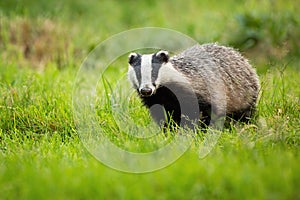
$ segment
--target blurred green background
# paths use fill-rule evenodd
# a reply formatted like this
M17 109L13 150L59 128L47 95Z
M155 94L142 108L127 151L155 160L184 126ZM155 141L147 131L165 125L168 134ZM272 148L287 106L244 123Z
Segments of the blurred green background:
M269 0L257 1L253 0L245 1L229 0L220 2L216 0L208 1L119 1L115 0L109 1L78 0L70 1L36 1L28 0L20 1L0 1L1 27L1 50L13 54L18 54L18 47L24 51L23 57L39 57L36 59L44 59L40 57L54 57L62 62L72 61L77 57L79 61L100 42L112 35L129 29L143 27L161 27L173 29L188 35L201 43L210 42L217 42L235 47L248 54L253 62L268 61L272 59L281 60L289 56L293 58L298 57L300 53L299 28L300 18L298 13L299 5L294 1L275 1ZM58 63L61 68L63 63Z
M240 199L300 199L300 160L299 156L300 144L300 65L300 3L295 0L244 0L209 1L185 0L164 1L148 0L144 1L122 0L101 1L91 0L40 1L28 0L0 0L0 7L0 199ZM122 173L106 167L100 163L85 150L78 137L73 119L71 103L73 82L81 63L91 50L102 41L115 34L129 29L149 26L173 29L192 37L200 43L214 42L235 47L241 51L258 70L262 86L262 93L258 108L258 121L245 125L238 125L229 130L225 129L214 150L204 159L198 159L197 151L203 139L201 135L197 137L189 151L174 164L157 172L145 174L130 174ZM117 145L135 149L135 145L127 147L129 138L120 135L109 110L109 105L98 104L99 123L111 129L112 139ZM113 63L108 78L114 79L126 72L127 64L122 61ZM136 114L136 118L144 119L145 110L141 108ZM137 146L144 144L137 142Z

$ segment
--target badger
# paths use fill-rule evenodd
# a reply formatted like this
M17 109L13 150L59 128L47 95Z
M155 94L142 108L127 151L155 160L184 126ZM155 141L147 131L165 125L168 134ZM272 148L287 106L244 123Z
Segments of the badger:
M254 113L260 88L258 76L255 70L243 56L233 48L219 45L214 43L200 45L198 44L187 49L177 55L170 57L168 51L162 50L152 54L147 54L131 53L128 58L129 65L127 74L129 80L141 99L144 105L150 109L150 112L155 121L165 127L171 124L174 127L182 126L182 122L189 120L197 123L202 127L207 127L213 122L222 117L236 121L248 122ZM159 105L154 109L150 108L155 105Z

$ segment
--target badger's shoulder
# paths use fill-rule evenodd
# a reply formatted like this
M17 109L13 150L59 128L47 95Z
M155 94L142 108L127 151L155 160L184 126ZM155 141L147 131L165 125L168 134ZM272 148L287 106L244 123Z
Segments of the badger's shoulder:
M204 45L195 45L172 57L171 57L169 61L175 69L181 72L189 74L198 72L207 67L210 66L214 65L214 60L210 54L206 49L207 45L208 46L213 44L208 44Z

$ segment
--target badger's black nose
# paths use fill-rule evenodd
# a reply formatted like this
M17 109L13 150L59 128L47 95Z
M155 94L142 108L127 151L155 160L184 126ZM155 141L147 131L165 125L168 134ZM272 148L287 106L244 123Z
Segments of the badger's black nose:
M148 87L145 87L141 89L140 92L143 96L150 96L152 93L152 89Z

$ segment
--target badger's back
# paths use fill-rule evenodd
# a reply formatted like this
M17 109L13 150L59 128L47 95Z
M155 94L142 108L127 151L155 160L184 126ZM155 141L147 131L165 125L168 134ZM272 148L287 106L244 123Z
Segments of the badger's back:
M255 107L259 91L259 82L258 77L255 71L245 58L239 53L232 48L216 45L218 44L207 44L203 45L196 45L171 58L170 61L175 69L188 79L192 88L201 101L209 102L215 109L216 114L226 112L226 114L237 119L244 117L249 117Z

